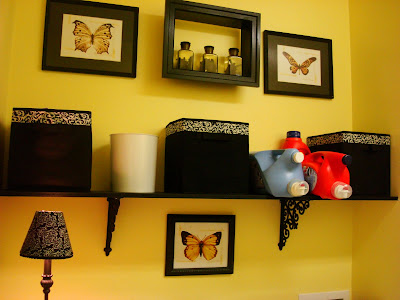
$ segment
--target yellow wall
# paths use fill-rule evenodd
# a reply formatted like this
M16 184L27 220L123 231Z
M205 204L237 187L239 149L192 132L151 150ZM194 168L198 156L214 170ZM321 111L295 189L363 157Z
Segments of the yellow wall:
M1 68L0 75L0 166L3 166L4 162L4 153L6 138L5 126L6 122L6 110L7 106L6 104L7 98L8 84L9 68L10 64L11 42L13 30L12 21L13 12L14 8L13 1L0 1L0 45L2 45L0 48L0 64ZM0 187L2 186L3 174L3 167L1 167L0 172Z
M0 197L0 299L19 300L41 299L40 277L43 262L19 257L19 251L35 210L64 210L74 252L73 259L53 262L54 282L50 297L60 300L81 299L89 300L122 299L187 299L202 299L205 292L212 299L261 299L282 300L297 299L298 293L351 289L352 279L352 204L332 201L311 202L311 207L301 218L298 230L293 231L283 251L278 250L280 206L278 201L246 200L159 199L123 199L117 219L112 245L113 250L108 258L104 254L107 208L106 199L80 198L46 199L29 197ZM164 8L164 0L131 1L123 0L106 1L116 4L138 6L140 10L137 79L106 76L42 71L41 64L45 8L45 0L3 0L10 9L10 25L13 29L11 51L6 55L10 62L10 74L1 69L0 74L9 80L8 94L1 90L1 106L5 107L6 121L8 132L12 107L41 107L89 110L93 112L93 190L109 190L109 134L120 132L140 132L160 135L157 183L157 191L162 189L164 138L164 127L169 122L182 117L250 122L250 150L276 149L288 130L300 130L304 137L321 133L352 129L352 107L348 0L327 1L311 0L307 1L205 0L199 2L258 12L262 15L261 28L333 39L334 82L335 98L330 100L268 95L263 94L263 67L261 66L261 88L239 87L161 78ZM235 214L237 218L234 275L164 277L166 218L167 213Z
M351 40L353 95L353 130L387 133L391 134L392 141L391 148L391 187L392 195L398 195L400 188L400 126L399 121L400 101L400 92L398 88L398 84L400 77L396 68L395 58L398 54L400 43L398 36L400 21L397 15L400 10L400 2L396 0L374 1L350 0ZM400 287L398 279L400 278L400 241L399 237L400 219L400 203L374 201L361 203L355 206L354 214L353 251L353 292L354 300L376 299L383 300L399 299L400 295Z

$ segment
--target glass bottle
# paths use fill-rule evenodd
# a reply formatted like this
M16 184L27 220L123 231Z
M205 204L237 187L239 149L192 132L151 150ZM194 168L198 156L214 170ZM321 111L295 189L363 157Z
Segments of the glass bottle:
M190 42L184 41L180 44L182 49L178 51L178 68L181 69L189 70L193 70L193 66L194 54L192 50L189 50L190 46Z
M205 53L203 55L203 71L217 73L218 69L218 56L215 54L213 54L214 48L213 46L205 46L204 49L205 49Z
M230 48L229 51L228 62L226 70L226 74L241 76L242 76L242 59L239 55L238 57L239 51L239 49L237 48Z

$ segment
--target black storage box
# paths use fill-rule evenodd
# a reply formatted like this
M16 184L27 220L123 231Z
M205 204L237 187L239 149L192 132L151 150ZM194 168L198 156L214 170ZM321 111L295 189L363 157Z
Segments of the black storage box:
M49 191L89 191L91 187L92 145L91 118L91 111L81 111L23 108L13 108L10 139L8 173L8 189L15 189Z
M322 135L307 137L307 144L312 152L319 151L333 151L348 154L352 156L352 163L348 167L350 174L350 184L353 189L353 195L375 195L390 196L390 135L386 134L381 134L358 132L343 131Z
M249 123L210 120L190 119L183 118L170 123L166 126L165 167L165 192L176 193L233 193L248 194L249 169Z

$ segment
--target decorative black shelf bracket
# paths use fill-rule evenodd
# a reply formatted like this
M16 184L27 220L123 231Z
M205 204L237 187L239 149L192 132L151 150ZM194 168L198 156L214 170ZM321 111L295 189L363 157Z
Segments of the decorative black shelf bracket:
M297 229L298 225L299 215L304 215L305 211L310 206L310 202L311 201L307 200L280 199L281 206L281 210L280 231L280 237L278 245L281 251L286 244L286 242L290 235L290 230Z
M116 217L117 216L120 204L120 198L114 197L108 197L107 200L109 202L108 213L107 229L106 246L104 249L106 256L108 256L112 250L111 247L112 233L113 233L115 229L115 225Z

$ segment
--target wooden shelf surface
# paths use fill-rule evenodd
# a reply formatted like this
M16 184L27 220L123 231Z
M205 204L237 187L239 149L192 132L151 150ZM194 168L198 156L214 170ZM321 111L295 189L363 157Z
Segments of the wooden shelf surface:
M91 197L114 198L187 198L210 199L251 199L258 200L256 199L269 200L277 200L281 199L270 195L250 194L205 194L183 193L166 193L162 192L150 193L126 193L106 191L38 191L16 190L1 189L0 192L0 196L11 196L34 197ZM360 200L398 200L398 196L376 195L354 195L348 199L344 199L341 201ZM288 198L286 199L301 200L330 200L328 199L321 199L320 197L312 195L308 195L297 198Z

